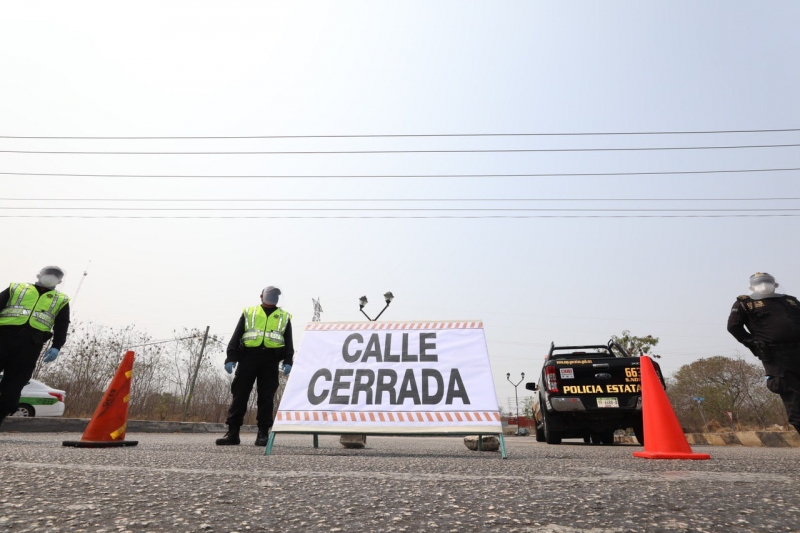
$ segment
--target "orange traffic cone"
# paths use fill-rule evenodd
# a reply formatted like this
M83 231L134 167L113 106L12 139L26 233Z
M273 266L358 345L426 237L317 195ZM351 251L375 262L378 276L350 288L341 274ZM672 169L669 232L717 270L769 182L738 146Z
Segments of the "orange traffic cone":
M693 453L685 436L649 356L642 356L640 365L644 430L644 451L632 453L636 457L655 459L687 459L700 460L711 459L709 454Z
M80 441L64 441L62 446L85 447L90 447L94 448L105 447L136 446L138 441L124 441L127 422L128 406L134 357L134 351L127 351L117 371L87 427Z

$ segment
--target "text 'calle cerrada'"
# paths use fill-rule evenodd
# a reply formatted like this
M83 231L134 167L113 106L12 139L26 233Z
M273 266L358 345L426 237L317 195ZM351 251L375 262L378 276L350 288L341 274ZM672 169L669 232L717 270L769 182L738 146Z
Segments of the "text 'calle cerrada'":
M416 405L434 405L443 403L450 406L456 399L465 405L471 404L458 368L449 369L445 374L434 368L409 368L401 372L393 368L374 368L378 365L398 363L435 363L439 361L436 351L436 332L421 332L417 333L374 333L365 341L364 336L359 333L350 334L343 343L341 353L344 362L361 368L348 367L335 369L321 368L314 373L308 385L308 400L312 405L329 404L358 405L402 405L408 401Z

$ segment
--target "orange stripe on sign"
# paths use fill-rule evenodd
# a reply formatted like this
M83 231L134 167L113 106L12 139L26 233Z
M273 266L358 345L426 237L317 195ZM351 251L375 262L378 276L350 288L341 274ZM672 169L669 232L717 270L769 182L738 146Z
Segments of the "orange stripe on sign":
M323 412L322 415L323 421L328 421L328 414L327 412Z
M387 418L388 416L389 421L394 422L394 418L392 413L387 413Z
M383 413L378 413L378 417L381 422L385 422L386 420L384 418Z
M417 421L424 422L424 417L422 413L417 413Z
M494 415L493 416L496 421L501 421L500 413L496 412L492 414Z
M439 422L443 422L444 420L440 413L435 413L436 417L437 418Z
M370 412L369 415L370 421L375 422L376 420L374 414L375 413Z
M471 417L470 413L466 412L465 414L464 412L465 418L469 421L473 421L472 417Z
M463 421L463 419L461 417L460 413L456 412L455 411L454 415L459 422Z
M366 418L365 414L364 413L360 413L360 417L361 421L367 421Z
M428 419L428 421L433 422L434 420L432 415L430 414L432 413L426 413L426 415Z
M309 421L310 420L309 415L308 411L307 413L306 411L304 414L305 421Z
M452 422L453 420L451 413L447 412L446 411L445 415L448 421Z

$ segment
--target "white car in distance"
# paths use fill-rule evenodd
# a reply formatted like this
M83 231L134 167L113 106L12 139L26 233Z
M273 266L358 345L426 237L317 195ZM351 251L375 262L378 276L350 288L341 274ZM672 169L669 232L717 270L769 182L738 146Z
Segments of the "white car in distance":
M65 408L65 391L52 388L45 384L37 380L31 379L23 389L18 405L17 411L11 416L20 417L59 417L63 415ZM0 374L0 379L2 379L2 374Z

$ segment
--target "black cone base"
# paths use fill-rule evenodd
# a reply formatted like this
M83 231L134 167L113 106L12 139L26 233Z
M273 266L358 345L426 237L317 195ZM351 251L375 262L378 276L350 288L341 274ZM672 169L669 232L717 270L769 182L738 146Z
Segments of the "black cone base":
M83 448L99 448L122 447L138 446L138 441L110 441L106 442L94 441L62 441L63 446Z

